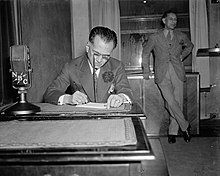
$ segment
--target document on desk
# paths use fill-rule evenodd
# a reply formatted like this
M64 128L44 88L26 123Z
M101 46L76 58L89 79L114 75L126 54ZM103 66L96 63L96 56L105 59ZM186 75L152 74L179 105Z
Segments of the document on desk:
M46 103L35 104L41 108L41 112L37 113L40 114L50 114L65 113L69 114L86 113L99 113L122 112L126 112L130 111L130 107L132 106L126 104L122 104L121 106L117 108L113 108L107 109L106 104L107 103L97 103L91 102L86 104L80 105L57 105Z
M101 103L89 102L89 103L78 105L75 106L77 107L84 108L88 108L103 109L107 109L107 103Z

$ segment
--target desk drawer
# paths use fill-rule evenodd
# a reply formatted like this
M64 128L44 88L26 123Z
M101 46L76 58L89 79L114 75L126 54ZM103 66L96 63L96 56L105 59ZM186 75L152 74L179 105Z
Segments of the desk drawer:
M77 165L47 165L43 166L39 165L33 166L34 165L22 166L0 166L0 170L1 176L136 176L141 175L140 168L141 163L134 163L130 164L99 164Z

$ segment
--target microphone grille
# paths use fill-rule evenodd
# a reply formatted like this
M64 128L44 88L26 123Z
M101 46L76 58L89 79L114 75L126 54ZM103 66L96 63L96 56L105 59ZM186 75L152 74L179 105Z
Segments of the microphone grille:
M10 56L11 66L13 71L28 71L28 59L29 55L28 57L29 52L28 47L24 45L15 45L10 47Z

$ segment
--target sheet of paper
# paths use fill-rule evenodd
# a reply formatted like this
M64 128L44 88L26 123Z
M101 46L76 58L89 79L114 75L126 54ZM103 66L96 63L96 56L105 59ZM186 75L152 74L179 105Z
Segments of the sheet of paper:
M84 113L82 114L89 113L101 114L106 113L114 113L119 112L117 113L122 113L126 112L126 113L130 111L130 105L128 106L125 104L117 108L113 108L107 109L104 105L106 104L104 103L98 103L99 104L98 108L93 108L95 107L88 106L90 104L82 105L77 105L79 106L73 105L57 105L46 103L36 103L34 104L38 106L41 108L41 112L36 113L39 114L61 114L59 113L71 114ZM97 103L94 104L98 105L97 104ZM91 104L93 104L92 102ZM83 107L80 107L81 106Z
M88 102L90 103L80 105L76 105L76 107L87 108L92 108L103 109L107 109L107 103L100 103Z

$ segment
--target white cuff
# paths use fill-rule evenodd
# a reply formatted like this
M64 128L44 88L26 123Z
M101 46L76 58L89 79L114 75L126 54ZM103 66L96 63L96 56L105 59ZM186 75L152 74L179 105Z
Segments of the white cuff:
M63 94L65 95L60 96L58 100L58 105L63 105L67 103L69 102L67 101L70 96L71 98L71 95L67 94Z
M126 102L125 100L124 103L130 103L131 104L132 103L129 97L130 96L125 95L127 94L119 93L122 95L126 98Z
M58 101L58 105L63 105L64 104L63 101L65 95L63 95L59 97Z

